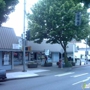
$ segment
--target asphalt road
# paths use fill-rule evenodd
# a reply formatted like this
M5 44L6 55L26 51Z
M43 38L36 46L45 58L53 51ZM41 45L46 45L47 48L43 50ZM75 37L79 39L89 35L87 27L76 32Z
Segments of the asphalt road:
M49 71L48 74L42 77L30 78L24 79L12 80L4 82L0 82L0 90L83 90L82 87L85 81L86 84L89 84L90 82L90 66L86 66L86 67L77 68L69 69L65 71L62 73L61 73L57 71L56 74L53 70L51 74L51 71L49 75ZM86 90L90 90L90 88L88 89L84 89Z

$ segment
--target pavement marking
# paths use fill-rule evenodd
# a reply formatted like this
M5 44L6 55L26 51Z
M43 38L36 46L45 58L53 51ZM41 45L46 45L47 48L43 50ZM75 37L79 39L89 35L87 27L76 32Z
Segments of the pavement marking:
M72 85L76 85L87 81L90 80L90 77L88 77L88 78L77 82L72 84Z
M61 74L54 75L59 77L69 75L71 74L74 74L76 72L70 72Z
M74 78L86 75L89 73L82 73L84 74L73 75L75 76L71 76L69 77L74 77Z

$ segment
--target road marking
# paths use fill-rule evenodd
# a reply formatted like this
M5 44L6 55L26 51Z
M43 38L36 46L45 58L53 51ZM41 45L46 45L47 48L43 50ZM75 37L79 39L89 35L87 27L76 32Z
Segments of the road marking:
M89 73L82 73L84 74L73 75L75 76L71 76L69 77L74 77L74 78L86 75Z
M74 72L67 72L69 73L58 74L54 76L60 76L58 77L63 76L64 76L72 74L74 74Z
M73 85L74 85L85 82L89 80L90 80L90 77L88 77L88 78L77 82L72 84Z

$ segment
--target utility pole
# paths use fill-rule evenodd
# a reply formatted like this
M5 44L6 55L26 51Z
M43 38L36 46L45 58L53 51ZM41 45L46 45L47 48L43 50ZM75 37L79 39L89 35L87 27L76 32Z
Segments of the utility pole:
M87 48L87 37L86 39L86 50L85 54L86 58L86 64L87 62L87 57L88 53Z
M71 41L71 42L73 46L73 61L75 64L75 57L74 52L75 54L75 47L76 49L75 45L76 41L73 37Z
M26 0L24 0L24 13L23 26L23 72L27 71L26 70L26 66L25 55L25 21L26 9Z

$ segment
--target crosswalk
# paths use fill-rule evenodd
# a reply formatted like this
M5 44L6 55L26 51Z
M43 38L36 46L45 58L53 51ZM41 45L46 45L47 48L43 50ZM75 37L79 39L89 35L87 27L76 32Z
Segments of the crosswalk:
M90 80L90 77L86 77L89 75L89 73L80 73L78 74L74 72L66 72L68 73L64 73L55 75L55 77L62 77L67 76L71 78L77 78L85 76L85 77L83 77L87 79L83 79L79 81L79 78L77 82L72 83L72 85L76 85L87 81Z
M89 73L82 73L84 74L79 74L72 76L69 77L74 77L74 78L86 75Z
M69 75L70 77L74 77L74 78L83 76L88 74L90 73L84 73L80 74L82 73L78 74L75 74L75 72L66 72L68 73L64 73L55 75L55 76L60 77ZM73 74L75 75L72 75ZM71 75L73 76L70 76Z
M89 80L90 80L90 77L87 77L87 78L80 81L78 81L72 84L72 85L76 85L81 83L86 82Z
M68 75L73 74L75 73L73 72L67 72L69 73L58 74L54 76L59 76L59 77Z

